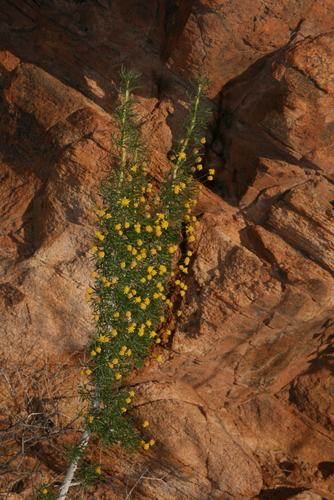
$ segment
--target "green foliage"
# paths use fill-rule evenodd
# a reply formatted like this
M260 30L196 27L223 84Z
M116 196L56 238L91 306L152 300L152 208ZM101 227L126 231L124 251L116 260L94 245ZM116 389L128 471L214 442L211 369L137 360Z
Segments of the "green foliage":
M90 408L85 417L87 427L101 439L104 444L122 443L126 450L134 450L138 445L140 436L126 412L131 406L132 395L122 385L122 380L143 364L152 343L161 341L158 331L168 315L172 314L174 305L168 297L171 287L179 286L180 295L184 295L186 286L174 277L177 260L175 256L184 237L189 243L194 240L194 227L197 223L196 218L189 216L199 190L190 174L195 164L200 162L199 149L206 140L200 137L207 112L204 103L207 81L197 77L190 99L189 113L182 126L183 139L178 139L177 146L170 159L171 167L159 185L149 178L147 168L148 154L145 144L141 141L137 117L134 106L137 102L132 93L138 86L138 76L122 69L119 103L115 112L115 119L120 131L113 139L112 157L115 161L115 167L106 173L101 185L102 207L96 207L95 212L98 217L98 228L92 258L95 269L91 276L96 278L94 286L87 288L86 297L92 300L95 324L95 332L90 343L91 360L81 371L90 378L81 390L82 397L89 402ZM179 269L186 274L192 251L179 260ZM98 406L93 404L97 397L99 402Z
M198 77L194 79L192 91L188 94L189 104L188 114L182 124L179 138L169 158L170 168L159 185L148 174L148 150L141 138L138 117L135 110L136 102L133 93L138 87L139 76L132 71L128 72L122 69L118 103L114 117L118 132L114 137L110 154L114 164L113 169L106 171L100 187L103 204L92 209L97 217L96 241L92 249L92 261L94 284L86 289L86 298L91 301L95 327L88 348L91 355L90 360L82 367L81 374L87 379L79 391L87 407L82 412L85 425L85 432L80 442L68 448L66 453L75 473L75 481L89 486L97 481L101 473L101 466L89 460L85 450L91 434L97 435L101 445L121 444L126 451L134 451L141 445L145 450L154 445L154 440L144 442L128 413L135 393L122 385L123 380L143 364L153 343L160 344L162 335L170 335L170 330L166 330L161 326L174 315L180 316L169 296L177 292L182 297L186 294L187 286L175 275L181 272L187 275L192 251L187 250L181 255L180 244L184 248L195 240L196 217L191 214L199 189L192 176L193 172L202 170L200 149L206 141L201 135L208 115L206 103L208 80ZM53 500L53 490L41 485L35 498ZM210 169L208 179L212 179L214 171ZM156 361L161 362L164 356L158 355ZM148 426L148 421L143 421L143 427ZM72 486L69 479L66 488Z

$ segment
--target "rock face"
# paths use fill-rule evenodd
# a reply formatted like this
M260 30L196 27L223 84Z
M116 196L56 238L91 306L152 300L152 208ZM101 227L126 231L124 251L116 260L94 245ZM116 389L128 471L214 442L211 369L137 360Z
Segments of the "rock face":
M1 109L0 240L2 274L0 288L2 323L1 357L19 362L46 355L52 364L65 359L85 346L91 327L91 312L84 300L84 291L89 282L89 252L95 225L88 208L98 202L97 190L104 168L112 168L108 153L112 132L111 115L116 96L113 85L122 62L142 71L145 88L138 93L143 133L153 147L151 173L157 180L184 110L185 75L200 73L210 76L214 118L209 128L205 167L216 169L216 180L204 190L195 211L201 220L194 246L195 255L187 280L188 290L180 305L184 313L173 329L172 339L158 348L165 361L158 367L149 364L131 380L138 396L132 416L140 421L149 414L149 433L158 443L149 455L135 455L132 497L171 500L333 498L334 453L333 376L334 299L333 289L334 123L334 18L330 0L314 1L227 2L205 1L140 2L78 1L29 2L5 0L0 6L1 31L0 74ZM168 474L164 480L135 482L144 469L156 478ZM125 485L120 495L129 494Z

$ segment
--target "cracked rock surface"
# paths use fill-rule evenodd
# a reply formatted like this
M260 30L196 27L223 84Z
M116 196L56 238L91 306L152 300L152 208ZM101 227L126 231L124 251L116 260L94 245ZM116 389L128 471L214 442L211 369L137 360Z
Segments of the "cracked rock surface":
M238 1L220 2L215 0L130 2L54 0L50 2L6 0L0 4L0 111L0 157L1 358L19 362L46 356L52 365L78 352L86 344L91 328L91 311L84 299L90 268L89 252L94 232L94 220L88 209L98 202L97 189L104 169L112 166L107 156L113 131L111 116L116 96L113 85L122 62L142 72L145 89L138 91L142 130L151 145L151 173L157 181L166 167L165 153L170 148L184 111L186 76L200 73L209 76L213 118L208 130L204 168L216 168L215 181L205 186L194 213L199 216L193 259L185 280L189 290L178 306L184 311L180 319L169 326L174 334L156 349L165 359L161 365L150 363L129 381L136 389L136 403L132 413L138 424L149 416L150 426L143 432L158 443L148 454L135 454L136 472L150 469L150 476L169 474L165 481L140 481L131 494L134 500L239 500L334 499L333 339L334 335L334 216L334 113L334 17L331 0ZM108 491L106 499L126 498L125 486L118 495ZM116 450L110 461L118 459Z

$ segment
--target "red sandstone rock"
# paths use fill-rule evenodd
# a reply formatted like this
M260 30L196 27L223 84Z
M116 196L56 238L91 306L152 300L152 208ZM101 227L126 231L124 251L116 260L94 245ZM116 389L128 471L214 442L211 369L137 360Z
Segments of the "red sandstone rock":
M218 170L212 192L205 188L195 211L201 221L194 246L195 256L187 281L188 291L181 304L183 319L173 326L173 338L160 349L165 361L160 366L149 365L133 379L138 397L133 414L139 423L150 414L149 434L158 442L148 455L136 454L133 478L148 467L154 477L169 473L167 482L143 480L134 490L134 499L248 499L258 496L262 487L276 497L280 488L309 489L329 500L333 497L330 466L334 452L333 437L332 351L333 347L333 131L332 30L334 23L331 2L257 2L161 2L114 2L111 10L107 0L42 4L14 0L0 5L2 50L0 57L1 108L0 243L2 275L0 289L0 308L3 318L1 356L16 360L32 360L39 352L56 361L83 348L90 330L90 309L83 299L89 273L89 251L94 222L87 209L97 202L96 187L106 164L112 130L110 114L115 100L113 85L120 63L137 61L148 87L140 92L138 108L143 120L143 133L153 146L151 172L158 181L167 165L164 159L182 115L185 85L182 75L200 72L212 78L211 95L217 95L215 112L219 119L206 156L206 165ZM116 460L130 468L126 458Z

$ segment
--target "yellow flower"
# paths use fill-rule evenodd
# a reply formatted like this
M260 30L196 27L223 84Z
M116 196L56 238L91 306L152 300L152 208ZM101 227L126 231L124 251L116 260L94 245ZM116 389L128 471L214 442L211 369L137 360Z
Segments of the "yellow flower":
M193 252L192 251L188 251L187 254L187 256L191 257L193 254Z
M181 152L177 154L178 158L181 159L186 159L186 154L187 153Z
M105 283L106 288L107 286L108 288L111 284L111 282L107 281Z
M138 167L137 165L133 165L130 169L132 171L136 172Z
M158 220L159 219L164 219L165 217L166 216L162 213L157 213Z
M188 242L192 242L195 241L195 236L194 235L190 235L187 239Z
M139 246L143 245L143 241L140 239L137 240L137 245Z
M160 322L164 322L165 321L165 317L164 316L160 316L159 318Z
M165 332L167 336L171 335L172 331L171 333L171 330L167 329Z
M119 373L118 372L115 376L116 381L117 380L120 380L122 377L123 376Z
M172 245L174 246L170 246L168 249L168 252L171 253L175 253L176 249L177 251L177 247L176 245Z
M108 219L112 218L112 215L110 213L106 213L105 218Z
M126 246L126 249L129 251L131 251L133 247L132 246L131 244L130 244Z
M122 227L123 226L119 223L115 225L115 230L120 230Z
M152 233L153 232L153 228L150 226L146 226L146 228L145 228L148 233Z
M152 446L155 444L155 440L153 439L152 438L149 442L149 445Z
M104 210L100 210L97 212L99 216L103 217L105 215L105 211Z
M113 336L117 336L118 334L117 330L115 329L114 328L111 332L112 337Z
M133 333L135 330L135 326L132 326L131 324L131 326L127 328L128 333Z
M120 316L120 313L118 312L116 312L112 315L117 318L118 317Z
M90 369L86 369L85 372L86 375L90 375L92 372L92 370Z
M161 275L167 272L167 270L166 266L162 265L160 265L159 268L159 274Z
M98 353L101 353L102 350L101 347L98 346L96 349L97 354Z
M161 223L161 226L163 229L167 229L169 225L169 222L165 220Z
M94 278L98 275L97 274L94 270L91 274L91 277Z
M185 189L186 188L186 184L184 182L180 182L179 185L181 189Z
M142 424L142 425L144 428L148 426L149 424L149 423L146 419Z
M134 303L135 302L136 303L140 303L141 302L141 298L142 297L139 296L135 297Z
M158 362L161 362L163 359L162 355L158 355L156 359Z
M94 290L90 287L86 289L87 294L88 293L92 293L93 291Z
M94 420L94 416L89 416L88 419L89 422L92 422Z
M198 164L196 168L197 168L198 171L201 171L203 169L203 165L202 164Z
M190 258L188 257L187 256L184 260L185 265L188 265L190 262Z
M42 491L42 494L47 494L48 492L48 491L45 487Z
M119 362L120 361L116 358L112 360L111 364L113 365L117 365Z
M145 202L145 198L146 197L142 196L138 199L142 202Z
M138 330L138 336L143 336L144 335L144 331L142 328Z
M135 227L135 231L136 233L140 233L141 231L141 224L139 223L137 223L133 226Z
M157 333L155 331L151 331L149 335L150 338L153 338L157 336Z
M95 472L100 475L102 474L102 471L101 466L97 466L99 467L96 467Z
M95 316L94 314L94 320L97 321L99 320L100 316L96 314Z
M127 311L125 314L126 317L131 317L131 311Z
M204 137L203 136L200 140L201 145L202 144L205 144L206 142L206 138Z
M175 194L178 194L180 192L180 188L177 184L176 186L174 186L173 190Z
M98 257L103 258L105 257L105 252L104 251L100 251L99 253L98 251Z
M122 206L123 207L127 207L130 203L130 199L129 199L125 197L123 197L120 201L120 202Z
M214 175L215 173L215 169L209 169L209 171L208 171L210 175Z
M126 264L124 261L120 263L120 267L123 268L127 267L126 266Z
M130 223L129 222L125 222L124 225L125 228L129 228L130 227Z
M130 404L131 402L131 398L129 397L125 399L126 403Z
M147 306L145 303L141 303L140 306L140 308L144 310L145 308L146 310Z
M161 339L159 338L157 339L156 340L157 345L158 344L161 343Z
M194 227L192 226L188 226L186 231L190 233L194 232Z
M179 309L176 313L176 314L179 318L182 314L182 311L180 310Z
M134 397L135 396L135 392L133 391L129 391L129 395L130 397Z
M119 278L118 277L114 277L111 279L111 283L113 284L117 283L117 282Z
M91 246L91 251L95 252L99 249L98 248L95 244L92 248Z
M143 446L144 451L145 450L148 450L149 448L149 443L145 443Z
M138 253L137 249L133 248L131 252L132 255L136 255Z
M185 291L183 290L182 290L179 292L181 296L184 296L185 295Z
M208 175L207 179L210 181L214 180L213 179L213 176L212 175Z
M127 408L123 407L121 407L121 410L124 414L127 410Z
M92 355L90 356L96 356L96 354L97 354L95 350L92 350L90 354Z
M131 268L133 268L137 266L137 262L136 261L132 261L130 265Z
M156 255L157 252L155 248L152 248L150 251L152 255Z
M195 159L196 163L200 163L202 160L202 158L200 157L198 157Z
M131 356L132 354L132 350L130 349L128 349L125 354L128 356Z

